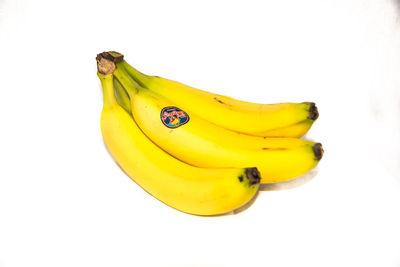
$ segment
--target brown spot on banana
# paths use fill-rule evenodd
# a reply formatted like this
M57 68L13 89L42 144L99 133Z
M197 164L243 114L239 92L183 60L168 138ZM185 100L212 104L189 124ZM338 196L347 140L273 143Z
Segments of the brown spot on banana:
M231 107L231 105L224 102L216 97L212 98L219 103L227 106Z

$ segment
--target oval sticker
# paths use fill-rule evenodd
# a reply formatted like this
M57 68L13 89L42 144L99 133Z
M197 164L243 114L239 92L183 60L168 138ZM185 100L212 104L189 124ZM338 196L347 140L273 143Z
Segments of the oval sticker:
M170 107L164 107L161 111L160 118L164 125L169 128L176 128L187 123L189 121L189 117L187 113L182 110L178 108L173 106L168 106Z

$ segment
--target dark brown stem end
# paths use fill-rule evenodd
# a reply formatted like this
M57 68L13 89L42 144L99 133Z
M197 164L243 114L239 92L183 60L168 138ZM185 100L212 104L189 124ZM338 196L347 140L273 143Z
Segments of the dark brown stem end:
M123 59L123 55L119 53L114 51L109 51L111 52L107 52L99 53L96 58L98 71L102 74L104 75L113 74L115 70L116 66L115 63L121 62Z
M315 120L319 117L319 113L315 103L311 102L304 102L304 104L308 104L309 106L309 114L308 119Z
M123 54L120 53L115 51L110 51L106 52L103 52L97 55L98 58L100 56L113 62L116 63L122 62L124 57Z
M245 172L246 176L249 181L250 185L259 184L261 179L261 176L257 168L253 167L255 168L246 168Z
M312 147L315 157L315 158L317 161L321 160L322 157L324 153L324 151L321 143L317 143Z

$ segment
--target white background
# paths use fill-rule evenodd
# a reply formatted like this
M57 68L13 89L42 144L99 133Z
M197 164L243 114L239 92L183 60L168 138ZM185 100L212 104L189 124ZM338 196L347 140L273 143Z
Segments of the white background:
M192 266L400 266L400 1L333 0L243 1L90 1L0 0L0 101L0 267L44 266ZM263 103L313 101L319 106L320 117L306 137L323 143L326 152L313 179L303 179L303 185L284 190L263 191L248 209L234 215L215 217L192 216L174 210L148 195L120 170L107 152L102 140L99 124L102 96L95 64L96 53L112 49L124 53L126 60L141 71L180 81L192 86L245 100Z

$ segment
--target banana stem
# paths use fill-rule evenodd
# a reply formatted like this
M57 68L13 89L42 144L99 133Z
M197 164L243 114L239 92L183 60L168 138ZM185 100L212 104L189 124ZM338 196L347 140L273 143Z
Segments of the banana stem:
M116 64L119 68L120 67L124 68L129 75L133 78L134 78L136 82L142 86L147 88L150 83L150 81L149 76L142 73L130 65L124 60Z
M115 79L113 80L115 93L116 99L118 104L122 107L130 114L131 114L131 103L129 95L123 86L118 80L119 79Z
M139 87L147 88L151 81L150 77L140 72L131 66L123 59L124 57L122 54L114 51L109 51L107 52L99 53L96 58L98 65L98 69L100 73L104 74L108 74L115 73L115 75L120 82L123 83L123 79L126 78L125 82L136 89ZM118 72L122 72L125 77L117 76Z
M116 105L117 104L114 92L113 83L113 75L104 75L98 72L98 76L100 79L102 85L103 93L103 103L104 107L111 107Z
M125 70L124 68L119 68L118 66L114 72L114 74L115 76L125 89L129 95L131 97L139 91L140 85L134 80L129 75Z

